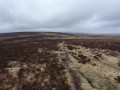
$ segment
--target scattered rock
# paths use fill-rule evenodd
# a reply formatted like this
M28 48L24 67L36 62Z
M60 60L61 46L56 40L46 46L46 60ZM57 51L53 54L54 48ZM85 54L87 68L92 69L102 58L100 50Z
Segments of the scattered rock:
M87 57L82 54L79 54L78 57L80 57L82 59L86 59Z
M118 63L118 66L120 66L120 60Z
M99 57L97 56L93 56L93 58L96 58L94 59L99 60Z
M120 76L118 76L114 79L119 83L120 83Z

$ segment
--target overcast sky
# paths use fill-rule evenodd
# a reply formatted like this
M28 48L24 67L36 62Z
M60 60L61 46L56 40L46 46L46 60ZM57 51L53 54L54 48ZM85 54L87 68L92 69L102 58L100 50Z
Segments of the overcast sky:
M68 32L91 33L119 33L120 35L120 0L0 0L0 33L7 32L12 32L31 31L47 31L64 32Z

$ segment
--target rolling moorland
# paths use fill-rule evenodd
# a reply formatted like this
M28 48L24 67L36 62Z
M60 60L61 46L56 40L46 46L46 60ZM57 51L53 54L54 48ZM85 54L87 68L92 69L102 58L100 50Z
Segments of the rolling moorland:
M22 32L20 33L12 33L0 34L0 90L120 90L120 38L118 37L113 36L89 35L81 35L83 36L63 33L41 32Z

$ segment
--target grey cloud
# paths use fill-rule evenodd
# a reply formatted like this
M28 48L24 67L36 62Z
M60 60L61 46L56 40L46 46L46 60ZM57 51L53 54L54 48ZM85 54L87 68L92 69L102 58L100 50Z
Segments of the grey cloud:
M120 33L120 1L116 0L10 0L4 1L6 0L0 0L0 32L4 32L23 31L48 31L74 32L93 33L103 33L112 33L117 32L115 33Z

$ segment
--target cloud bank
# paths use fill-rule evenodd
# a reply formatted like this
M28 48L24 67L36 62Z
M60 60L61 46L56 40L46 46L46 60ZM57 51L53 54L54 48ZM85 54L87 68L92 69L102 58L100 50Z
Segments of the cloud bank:
M120 33L120 0L0 0L0 33L5 32L13 32L32 31L45 31L64 32L68 32L91 33Z

